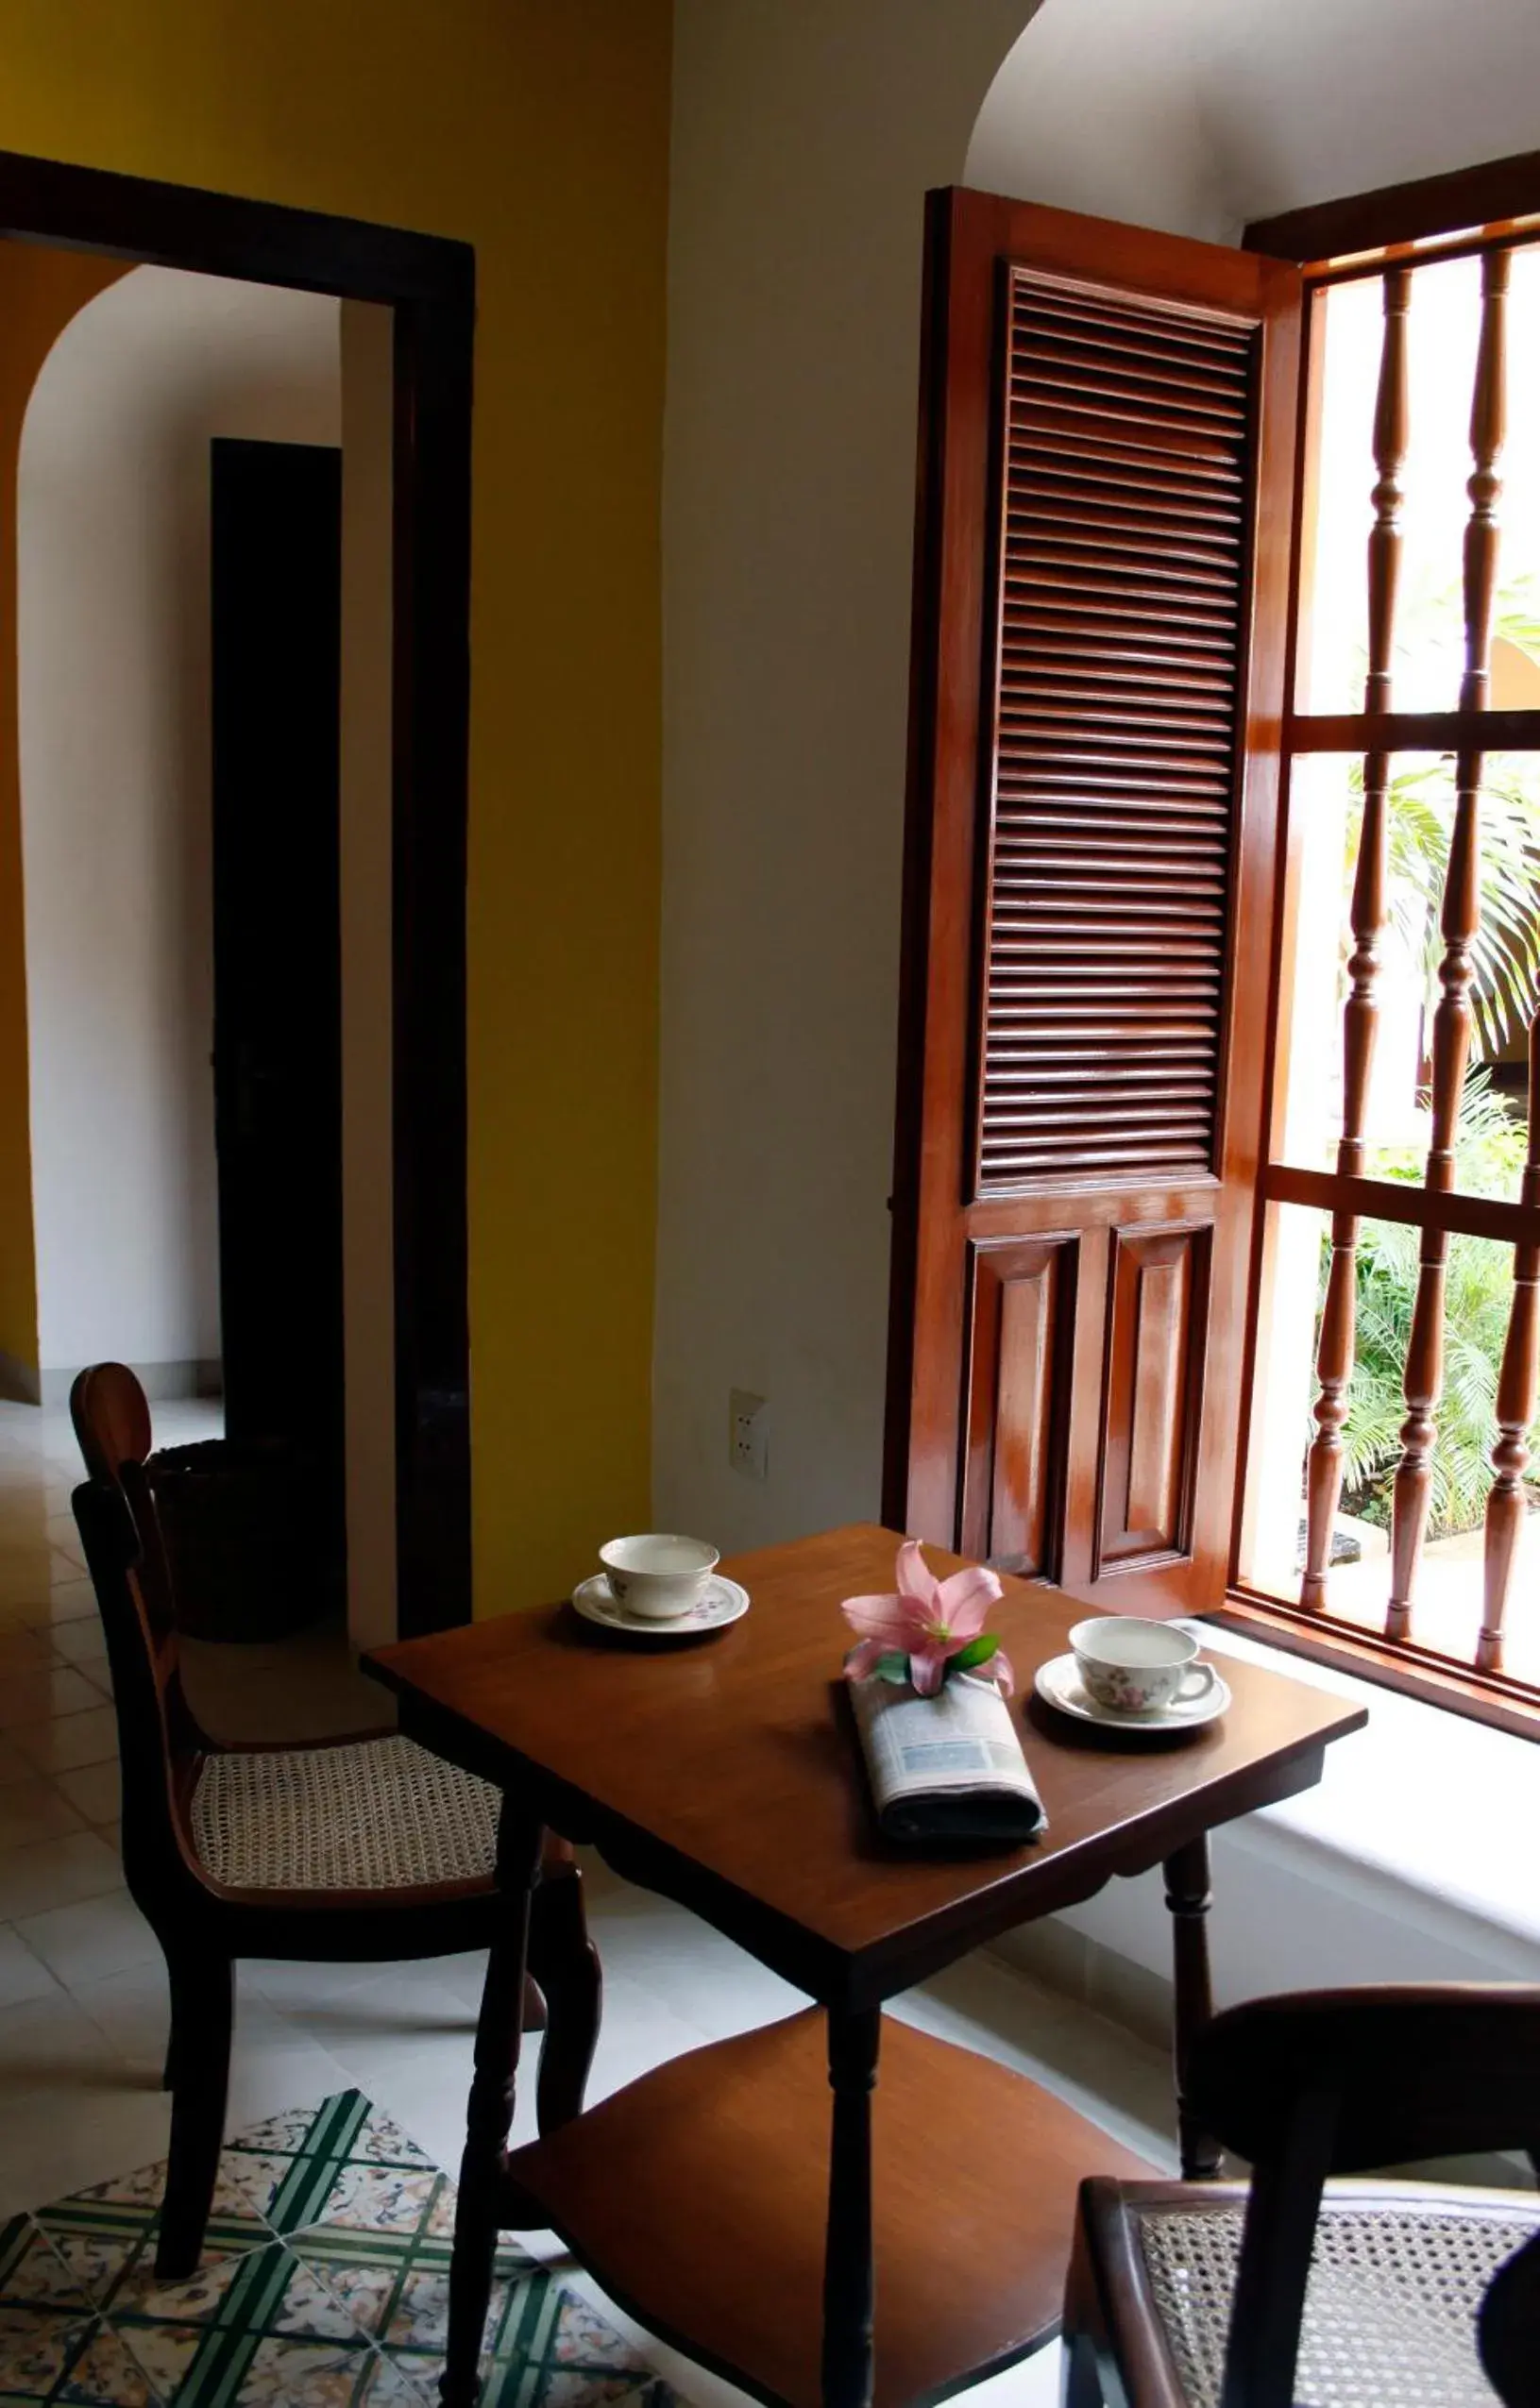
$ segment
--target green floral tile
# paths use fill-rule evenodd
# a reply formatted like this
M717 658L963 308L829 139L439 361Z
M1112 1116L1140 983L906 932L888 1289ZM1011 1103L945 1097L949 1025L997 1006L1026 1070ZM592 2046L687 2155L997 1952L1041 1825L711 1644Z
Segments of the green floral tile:
M165 2283L153 2271L164 2164L99 2184L0 2228L0 2408L435 2408L446 2332L454 2187L398 2126L356 2091L264 2119L224 2149L204 2258L192 2278ZM596 2309L507 2239L498 2251L484 2357L486 2408L679 2408L673 2394Z

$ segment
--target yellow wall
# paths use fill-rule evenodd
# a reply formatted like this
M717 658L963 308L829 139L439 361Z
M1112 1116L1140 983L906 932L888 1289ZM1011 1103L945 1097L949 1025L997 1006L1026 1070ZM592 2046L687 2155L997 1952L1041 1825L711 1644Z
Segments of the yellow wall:
M559 1593L608 1533L646 1521L654 1206L659 737L659 534L669 49L667 0L0 0L0 146L382 221L469 240L478 250L469 940L471 1314L478 1611Z
M35 1374L39 1361L28 1110L28 1072L17 721L17 465L23 418L35 379L57 336L79 308L126 271L117 264L14 243L0 243L0 1352Z

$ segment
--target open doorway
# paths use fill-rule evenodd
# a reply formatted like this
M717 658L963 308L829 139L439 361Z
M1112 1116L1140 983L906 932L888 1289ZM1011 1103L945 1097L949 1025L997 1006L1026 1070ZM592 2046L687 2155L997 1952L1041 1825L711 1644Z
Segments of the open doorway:
M183 412L176 446L197 461L206 541L201 663L167 648L159 733L173 726L203 677L213 764L200 829L187 813L157 848L102 807L127 754L91 774L82 711L55 710L51 744L98 815L93 835L54 829L54 867L73 870L105 922L104 939L66 904L75 978L63 1012L33 1007L32 1075L46 1156L50 1115L75 1115L66 1162L72 1211L94 1220L97 1241L54 1277L66 1221L38 1215L36 1386L110 1353L143 1364L164 1396L223 1386L250 1431L296 1407L329 1470L340 1560L346 1525L350 1632L359 1644L454 1622L469 1615L465 1191L464 884L471 255L460 245L7 157L0 160L0 228L94 269L101 288L65 331L59 353L158 291L184 311L196 287L228 328L251 310L330 333L331 394L303 423ZM97 1106L55 1076L46 1051L60 1028L76 1045L93 1019L121 1041L119 1000L99 991L137 947L162 1019L160 1112L130 1114L106 1084ZM124 1341L90 1289L104 1228L131 1220L120 1158L130 1120L161 1181L161 1224L133 1236L113 1303L153 1304L155 1255L175 1254L181 1291L158 1324ZM92 653L110 672L65 682L95 701L143 631L127 610ZM369 487L383 509L349 547L348 510ZM59 901L28 858L27 918ZM345 473L348 409L364 433L357 478ZM74 530L77 552L102 548L99 512ZM335 673L307 680L300 641ZM47 710L26 721L48 757ZM280 1056L291 1091L273 1118ZM118 481L142 507L144 478Z
M81 1362L112 1357L131 1364L154 1405L159 1438L229 1438L218 1460L228 1498L261 1489L261 1518L193 1628L261 1638L341 1611L345 1603L342 981L340 901L343 462L344 308L335 297L150 266L119 273L62 326L26 397L16 467L17 718L37 1381L44 1406L61 1406ZM0 274L62 316L78 280L76 254L5 244ZM348 541L381 548L363 514L389 511L389 494L351 478ZM352 812L388 827L388 785L364 793L350 762ZM388 657L366 699L388 721ZM354 1086L353 1120L389 1107ZM271 1546L284 1576L264 1579L259 1558Z

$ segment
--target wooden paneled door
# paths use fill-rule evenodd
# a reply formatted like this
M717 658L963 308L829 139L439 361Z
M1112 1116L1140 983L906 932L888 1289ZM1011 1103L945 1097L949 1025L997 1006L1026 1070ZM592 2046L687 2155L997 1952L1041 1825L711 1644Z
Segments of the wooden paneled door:
M1219 1602L1228 1568L1265 1046L1300 316L1298 271L1273 260L956 190L929 196L894 1231L886 1518L919 1536L1050 1579L1112 1611L1191 1612Z

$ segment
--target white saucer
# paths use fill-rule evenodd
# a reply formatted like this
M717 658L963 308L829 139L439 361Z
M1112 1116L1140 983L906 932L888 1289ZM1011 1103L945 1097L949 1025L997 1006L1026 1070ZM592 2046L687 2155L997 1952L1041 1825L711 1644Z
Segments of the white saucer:
M693 1636L725 1627L739 1619L749 1608L750 1595L741 1586L718 1573L709 1576L698 1604L683 1615L667 1618L640 1615L624 1608L615 1598L604 1574L597 1574L578 1585L570 1601L580 1616L603 1627L650 1637L671 1638Z
M1229 1689L1216 1671L1212 1688L1199 1697L1169 1709L1134 1713L1108 1709L1090 1697L1082 1684L1072 1652L1042 1665L1037 1672L1035 1684L1038 1693L1050 1705L1077 1721L1109 1729L1137 1734L1166 1734L1205 1725L1220 1717L1232 1703Z

